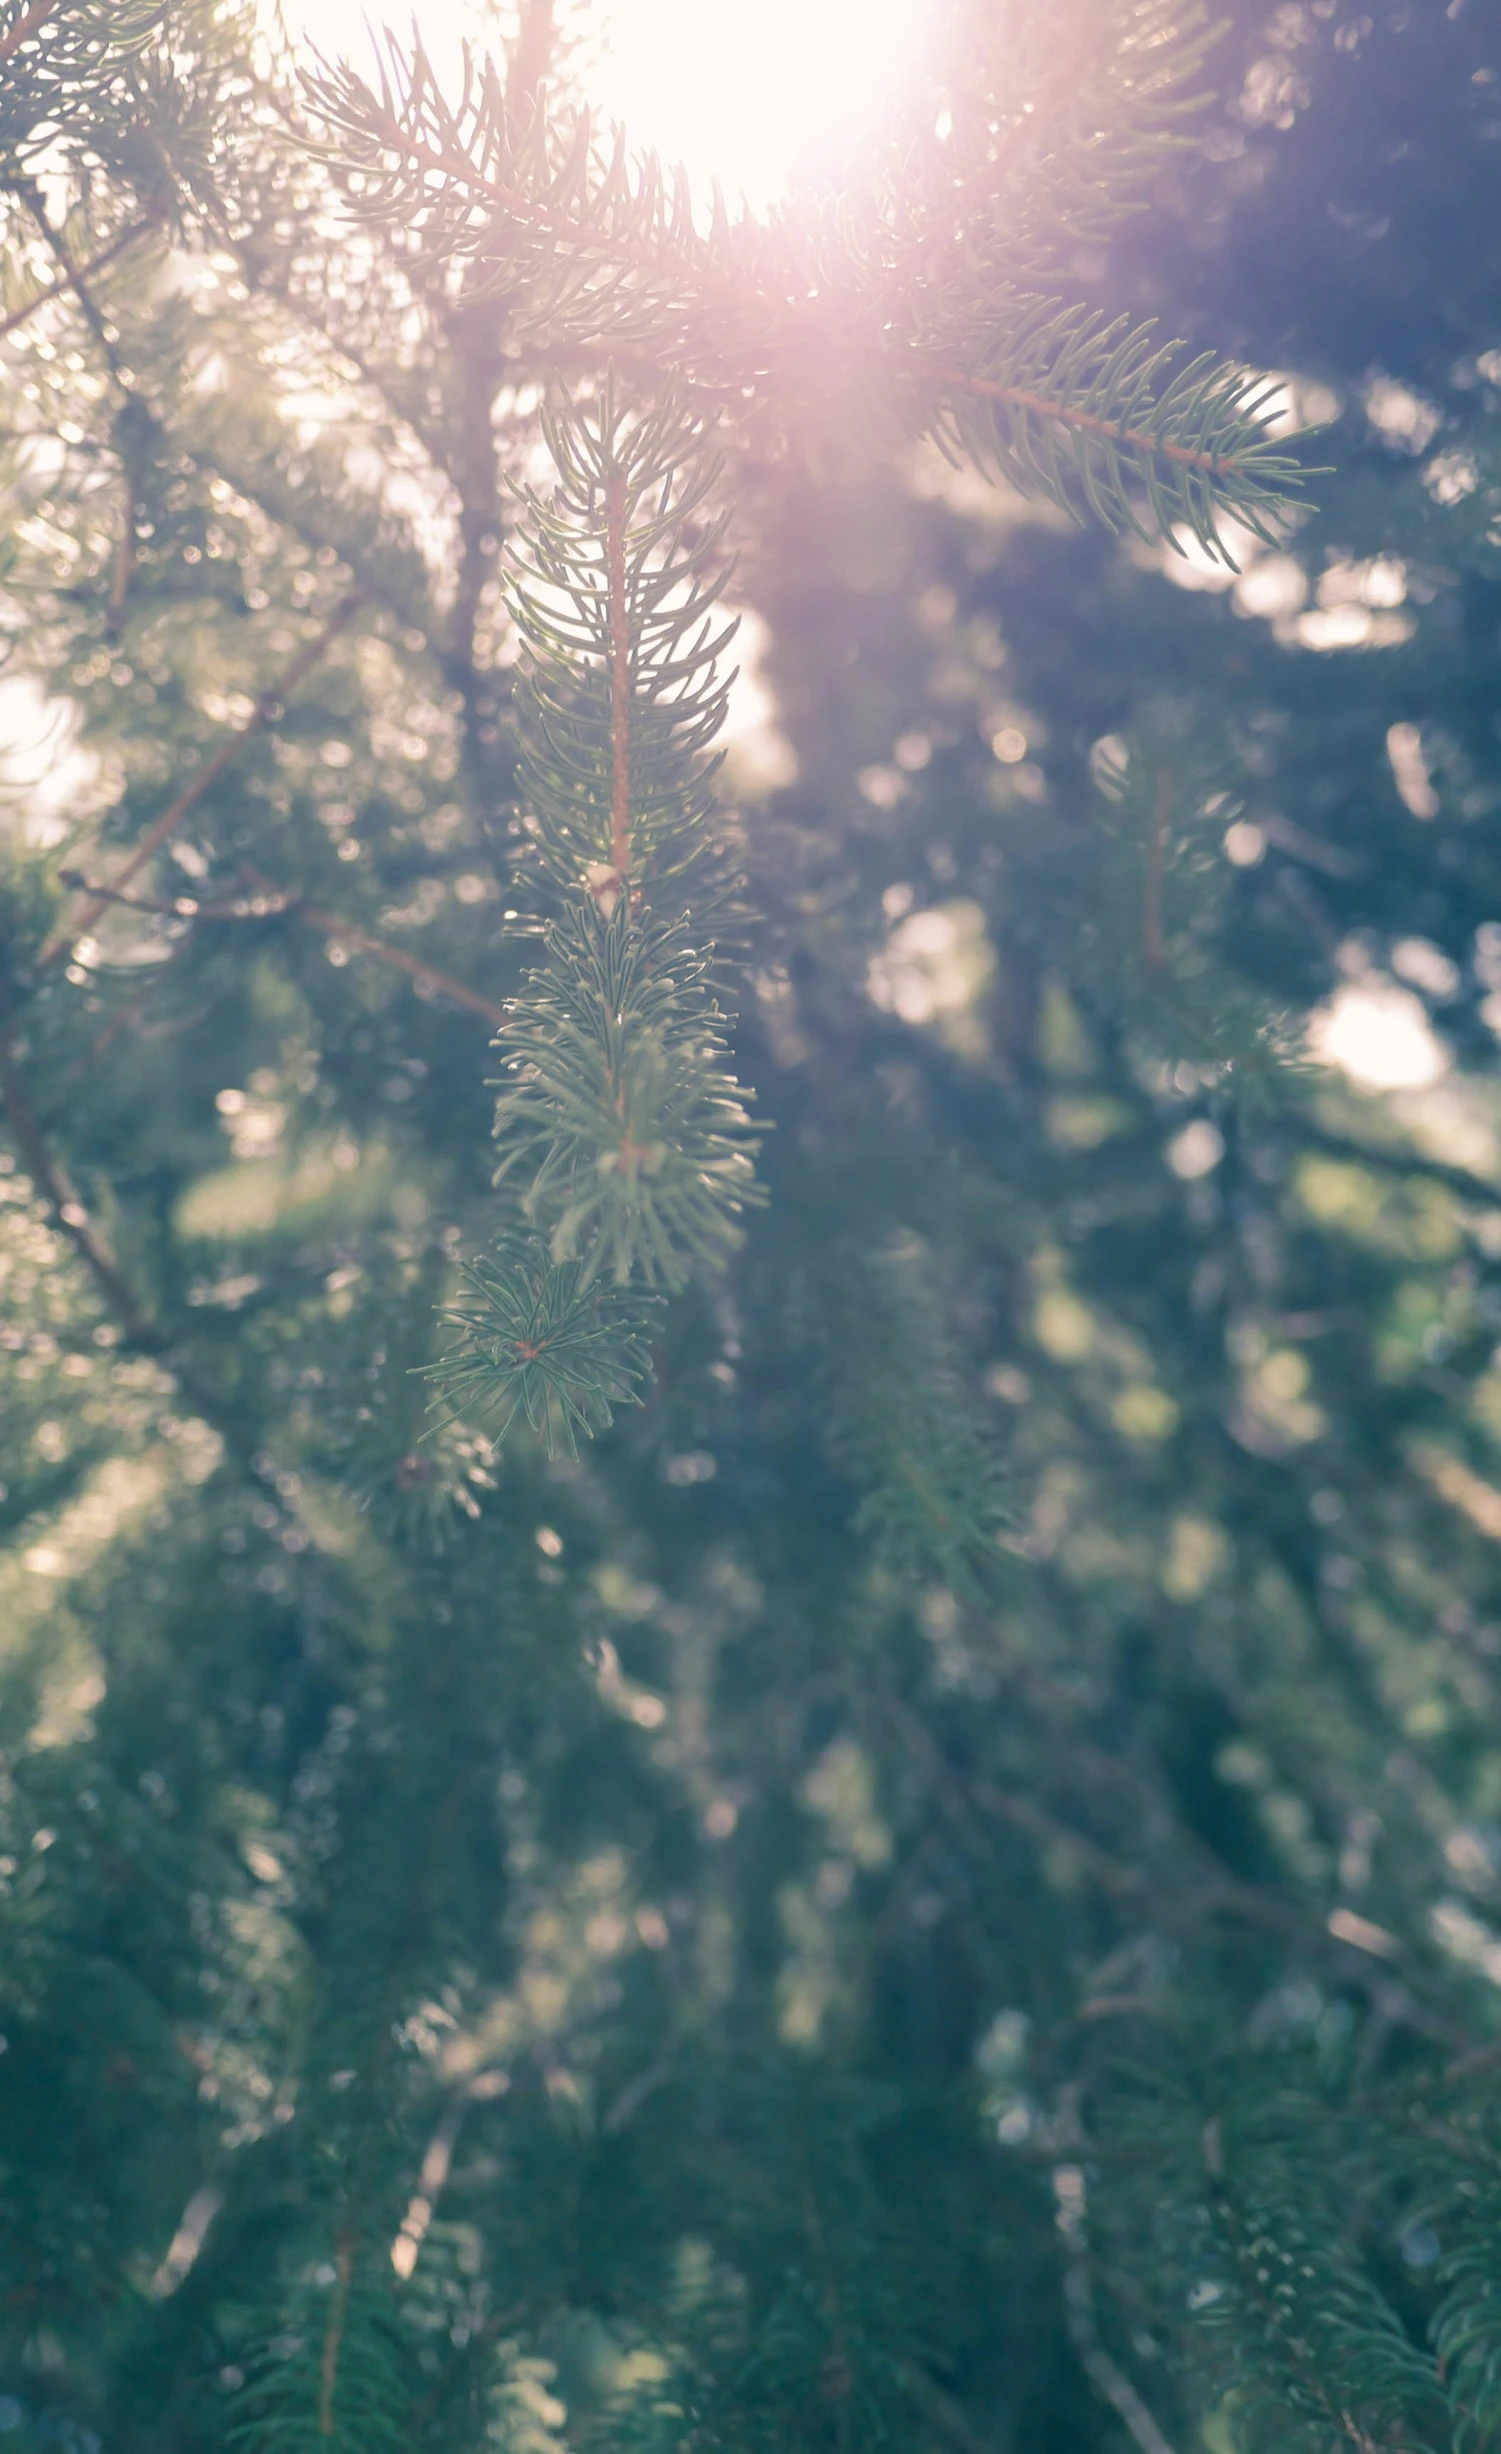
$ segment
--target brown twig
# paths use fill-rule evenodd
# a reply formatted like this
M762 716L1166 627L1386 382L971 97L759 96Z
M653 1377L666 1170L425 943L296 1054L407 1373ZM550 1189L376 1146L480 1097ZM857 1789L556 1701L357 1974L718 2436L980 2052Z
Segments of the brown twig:
M662 2054L625 2085L604 2113L600 2123L601 2136L615 2137L627 2126L644 2103L674 2076L675 2065L672 2053Z
M282 907L329 937L407 974L419 988L445 995L456 1003L479 1014L501 1028L510 1020L510 1009L459 982L437 968L377 938L334 913L282 895ZM281 892L249 866L244 874L265 893L275 896Z
M289 909L329 937L406 973L422 989L445 995L458 1004L485 1017L499 1028L509 1021L509 1008L453 980L449 975L395 947L389 945L334 914L308 904L293 903Z
M171 901L129 895L112 886L99 885L77 872L64 871L62 881L106 904L161 917L208 921L256 921L286 915L301 918L330 938L394 967L413 979L419 988L442 994L502 1027L509 1019L509 1008L465 986L438 968L375 937L340 915L305 903L247 864L243 873L255 890L254 894L219 903L205 903L184 895Z
M34 179L27 178L16 183L15 190L28 209L48 249L58 265L61 285L72 288L95 342L118 392L127 403L135 398L104 317L87 284L85 275L73 264L62 230L52 224L42 189Z
M157 967L142 989L109 1019L94 1036L88 1051L87 1064L96 1064L122 1032L130 1028L141 1016L159 984L168 964ZM85 1068L81 1064L65 1078L69 1086Z
M500 2069L477 2073L454 2093L429 2141L404 2218L390 2252L393 2268L402 2281L411 2278L440 2196L448 2180L458 2139L469 2108L504 2094L509 2085L508 2075Z
M0 321L0 342L7 338L52 299L70 292L76 292L97 273L105 268L132 243L155 225L149 215L128 226L84 264L77 267L67 266L60 275L28 302Z
M141 488L154 421L133 387L105 318L91 290L85 270L74 265L62 230L53 226L42 193L34 181L26 181L20 191L60 270L60 286L73 290L93 339L121 399L113 436L120 457L124 481L121 527L114 557L104 627L105 638L117 637L136 564L136 526Z
M1444 2075L1447 2082L1456 2083L1493 2067L1501 2058L1501 2041L1493 2040L1486 2044L1468 2051L1449 2063Z
M37 957L38 970L57 960L74 940L95 926L110 901L174 834L194 808L251 739L275 722L287 697L318 662L363 602L363 592L355 590L345 597L316 638L304 644L273 683L261 695L249 720L226 735L217 749L146 832L108 888L96 888L76 922L52 936Z
M59 0L33 0L33 4L9 31L0 38L0 65L4 65L27 39L38 31L54 13Z
M163 1342L156 1326L139 1303L106 1238L93 1223L62 1163L52 1153L17 1061L13 1025L0 1032L0 1099L18 1148L36 1188L50 1206L59 1225L89 1269L132 1347L155 1352Z
M1119 1897L1138 1896L1146 1886L1142 1870L1122 1863L1081 1833L1022 1795L1002 1791L982 1777L976 1777L967 1784L974 1801L989 1816L1008 1823L1048 1846L1064 1850L1105 1889Z

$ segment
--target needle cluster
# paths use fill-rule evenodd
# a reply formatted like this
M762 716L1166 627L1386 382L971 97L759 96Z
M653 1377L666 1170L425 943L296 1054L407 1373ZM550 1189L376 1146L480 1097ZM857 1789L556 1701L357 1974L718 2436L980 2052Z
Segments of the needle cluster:
M643 1381L646 1302L725 1260L757 1191L746 1097L730 1074L714 934L733 884L716 812L714 743L729 692L720 661L735 626L718 615L725 516L711 508L720 473L699 418L673 398L643 411L622 407L613 381L544 423L558 481L551 493L528 492L508 593L524 656L516 700L525 878L533 884L542 950L496 1043L504 1059L495 1123L506 1224L496 1258L470 1277L466 1307L450 1316L458 1340L435 1372L443 1395L483 1404L503 1425L521 1411L549 1445L600 1425Z

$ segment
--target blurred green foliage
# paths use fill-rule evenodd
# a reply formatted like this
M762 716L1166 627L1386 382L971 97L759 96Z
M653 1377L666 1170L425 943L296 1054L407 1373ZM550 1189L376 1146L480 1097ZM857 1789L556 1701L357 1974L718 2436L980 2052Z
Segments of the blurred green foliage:
M504 1448L428 1406L445 1314L519 1300L478 1261L496 1239L490 1042L537 955L510 699L518 643L498 570L556 341L382 205L349 237L336 167L287 131L291 72L210 4L130 24L59 133L44 102L0 120L7 169L3 444L0 1296L0 2436L23 2454L196 2448L969 2449L1485 2448L1496 2440L1501 1883L1501 1178L1498 644L1501 640L1501 115L1481 7L1243 5L1203 71L1221 95L1174 156L1124 164L1145 209L1121 231L1017 223L1073 297L1279 372L1331 475L1279 542L1231 534L1241 568L1088 525L952 469L898 403L863 447L799 360L813 440L730 421L741 663L716 819L745 877L731 1060L769 1125L740 1245L630 1327L640 1402L549 1457L547 1399L517 1381ZM180 824L117 886L144 834L192 787ZM83 289L30 300L122 241Z

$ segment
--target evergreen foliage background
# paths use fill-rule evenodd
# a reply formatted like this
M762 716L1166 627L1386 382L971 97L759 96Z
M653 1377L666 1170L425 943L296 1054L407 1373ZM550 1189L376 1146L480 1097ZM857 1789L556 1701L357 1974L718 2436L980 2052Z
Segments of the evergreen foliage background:
M1191 80L1220 95L1164 156L1153 81L1076 73L1103 28L1200 42L1188 11L1020 10L996 45L1058 44L1079 109L993 164L960 115L947 183L916 167L865 202L882 239L839 290L839 225L704 234L651 178L544 141L546 9L510 29L509 71L455 120L392 73L397 118L491 182L402 185L347 83L309 95L230 7L0 9L8 804L1 905L0 2154L0 2433L16 2448L866 2449L1487 2448L1501 2432L1496 1985L1501 1982L1501 1370L1500 880L1501 60L1480 0L1240 7ZM656 736L662 827L615 857L610 694L507 595L501 546L565 555L538 416L543 382L589 407L606 359L636 400L665 317L698 406L728 467L644 552L718 571L721 509L775 716L711 777L691 717ZM579 1205L573 988L647 940L640 1152L683 1150L704 1081L754 1096L761 1206L652 1213L655 1160ZM1213 369L1140 392L1144 317L1185 350L1287 375L1328 473L1284 536L1266 509L1284 482ZM1302 1051L1360 998L1439 1078L1375 1093ZM493 1093L514 1012L539 1072L501 1098L543 1160L494 1182ZM1228 494L1239 570L1153 542L1153 513L1205 531ZM1161 454L1209 419L1220 472Z

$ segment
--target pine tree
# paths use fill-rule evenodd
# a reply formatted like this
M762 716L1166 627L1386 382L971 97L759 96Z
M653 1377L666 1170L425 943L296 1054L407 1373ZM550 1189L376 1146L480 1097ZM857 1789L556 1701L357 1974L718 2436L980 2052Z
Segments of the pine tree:
M754 222L697 203L575 104L548 8L532 5L458 100L398 38L371 79L274 57L233 9L21 8L0 12L9 227L5 602L12 675L62 707L49 791L13 776L3 904L4 1682L0 2425L16 2444L581 2447L1484 2446L1494 2433L1493 1934L1494 1153L1490 813L1497 461L1489 67L1474 26L1284 11L1214 44L1191 8L945 11L925 88L852 192ZM1428 1094L1363 1095L1304 1054L1311 1013L1397 1015L1423 1063L1422 992L1460 1069ZM783 781L720 760L734 599L765 623ZM1282 392L1332 389L1313 485L1266 421ZM1471 254L1436 265L1432 194L1463 199Z

